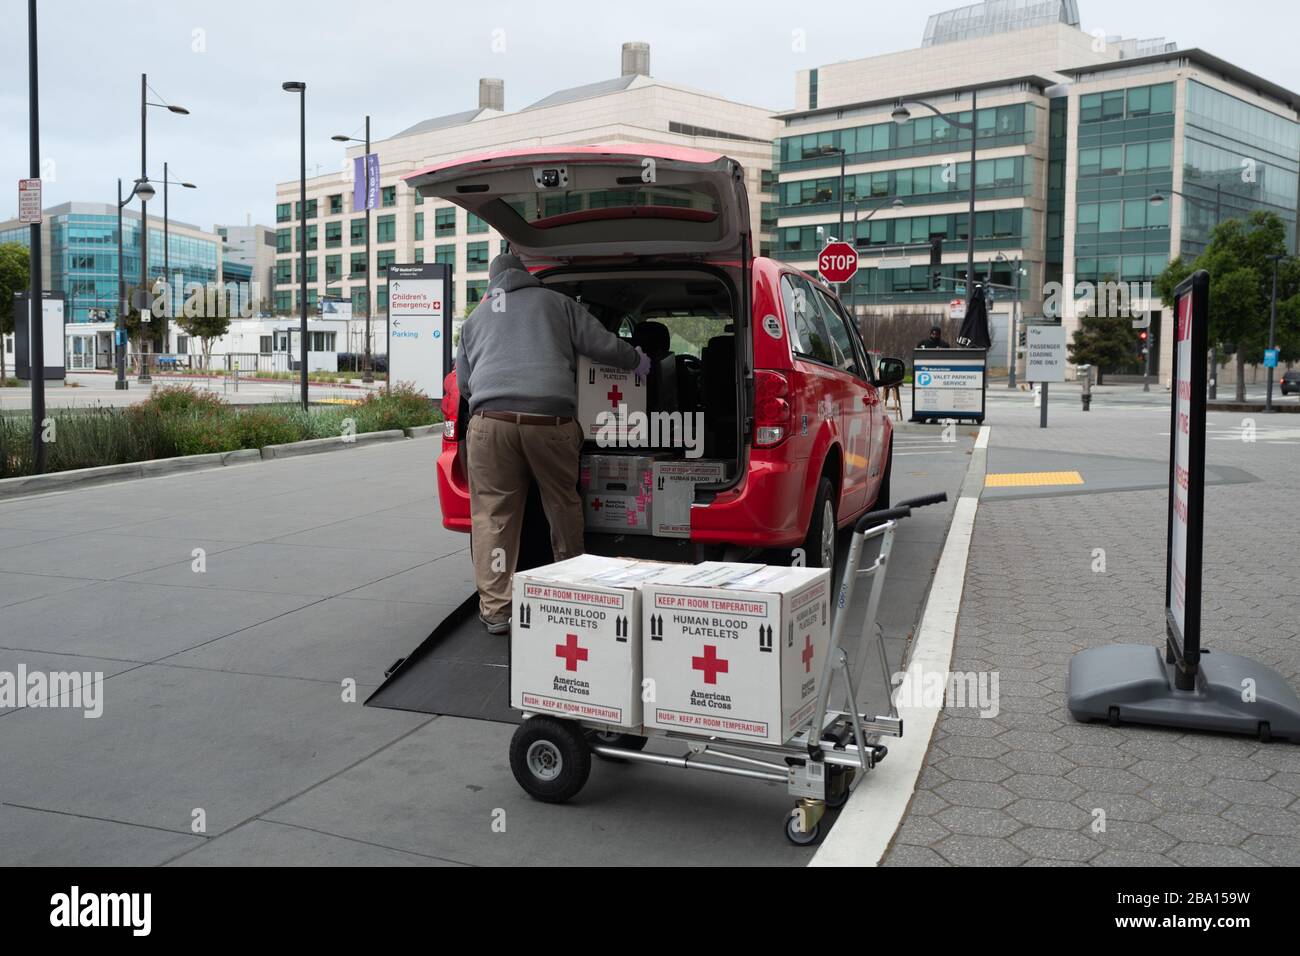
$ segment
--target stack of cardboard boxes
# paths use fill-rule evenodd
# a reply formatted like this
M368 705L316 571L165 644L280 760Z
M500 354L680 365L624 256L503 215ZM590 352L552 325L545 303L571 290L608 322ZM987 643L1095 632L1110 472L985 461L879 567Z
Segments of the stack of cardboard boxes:
M515 575L511 665L511 704L518 709L608 725L640 733L649 728L769 744L783 744L811 718L830 643L830 578L827 570L713 562L696 565L672 565L588 555Z

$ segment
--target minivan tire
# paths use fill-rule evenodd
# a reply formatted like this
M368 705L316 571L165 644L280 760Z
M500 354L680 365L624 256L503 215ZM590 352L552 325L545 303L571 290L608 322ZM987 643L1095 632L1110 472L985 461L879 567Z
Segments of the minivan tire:
M835 502L833 486L829 478L823 475L819 482L808 531L804 544L805 559L807 567L833 568L837 547Z

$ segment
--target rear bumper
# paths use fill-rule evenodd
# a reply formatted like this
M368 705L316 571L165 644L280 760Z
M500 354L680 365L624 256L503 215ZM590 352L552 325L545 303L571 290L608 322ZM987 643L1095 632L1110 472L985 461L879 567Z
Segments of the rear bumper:
M691 513L691 541L702 544L765 548L798 546L804 541L810 504L806 490L807 461L762 460L752 455L748 472L740 484L720 494L709 504L695 506ZM467 533L472 529L468 478L457 456L458 444L444 441L437 463L437 479L443 526L448 529Z
M467 477L461 464L458 460L458 443L444 440L436 465L439 500L444 528L469 534L471 528L470 496Z

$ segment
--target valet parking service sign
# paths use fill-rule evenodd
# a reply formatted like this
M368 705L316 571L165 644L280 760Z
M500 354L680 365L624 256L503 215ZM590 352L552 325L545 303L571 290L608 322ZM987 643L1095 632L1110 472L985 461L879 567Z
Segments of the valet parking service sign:
M984 414L985 377L986 363L983 352L961 349L918 349L914 354L913 401L913 417L931 417L982 418Z
M388 341L389 379L390 384L409 383L435 400L443 398L443 381L452 368L451 331L450 318L452 314L450 265L441 263L406 264L388 266L389 298Z

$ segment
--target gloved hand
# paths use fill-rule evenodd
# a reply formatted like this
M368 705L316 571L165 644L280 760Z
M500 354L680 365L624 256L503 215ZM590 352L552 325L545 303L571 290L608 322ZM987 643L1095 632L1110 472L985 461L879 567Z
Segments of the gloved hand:
M639 357L639 362L635 369L636 374L642 378L648 378L648 374L650 370L652 362L651 358L644 353L640 347L636 347L636 351Z

